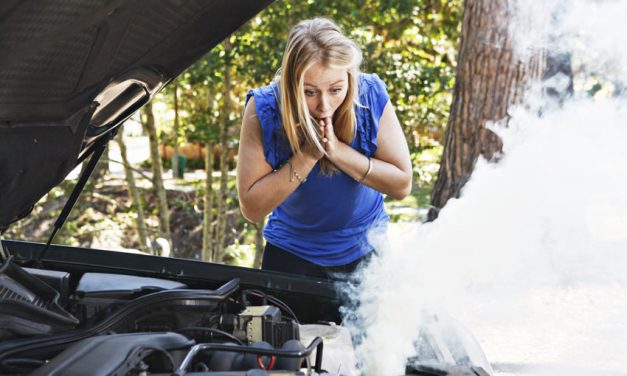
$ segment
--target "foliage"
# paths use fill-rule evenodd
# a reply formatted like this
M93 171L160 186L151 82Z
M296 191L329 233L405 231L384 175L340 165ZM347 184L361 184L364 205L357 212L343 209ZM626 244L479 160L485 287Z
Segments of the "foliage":
M333 0L278 0L230 36L228 54L223 42L179 76L154 99L154 109L162 144L194 142L219 146L221 123L226 122L229 136L228 149L236 150L246 93L251 88L267 85L274 77L279 67L289 29L301 20L318 16L327 17L337 22L362 48L364 59L362 71L377 73L387 84L389 93L409 143L414 169L415 182L412 196L401 202L385 201L393 220L416 220L406 208L423 208L429 204L429 192L437 170L451 97L463 0L359 0L350 2ZM172 204L172 213L177 231L173 235L181 256L196 257L200 242L199 222L202 216L204 186L202 182L191 182L196 188L194 194L187 196L170 191L167 195L177 197ZM251 263L249 244L254 244L254 227L243 219L239 212L234 179L230 177L228 185L227 210L228 221L227 232L227 262L243 264ZM94 219L78 224L78 214L73 215L56 239L62 243L76 242L77 234L90 239L84 232L99 231L96 225L98 215L88 212ZM177 140L173 140L174 104L174 89L176 84L178 95L178 111L180 126ZM50 224L61 209L56 198L57 190L49 195ZM149 227L156 228L154 205L148 200L146 211ZM120 209L127 215L134 210L129 206L112 209L117 213L116 220L132 223L127 217L119 217ZM230 74L231 92L224 95L224 78L227 68ZM188 169L202 168L204 161L187 160ZM195 224L190 230L181 230L183 222ZM30 225L23 228L14 227L15 231L34 231ZM225 99L230 99L233 105L225 110ZM134 247L134 241L125 241L124 247ZM172 161L166 157L163 164L168 168ZM214 190L218 190L218 181L214 180ZM219 170L217 158L213 170ZM219 149L214 149L214 155L219 155ZM38 239L45 239L45 231ZM117 198L124 197L117 191Z
M336 0L281 0L275 2L230 36L228 50L224 43L220 44L176 79L180 125L177 143L189 142L210 143L219 147L221 123L226 122L230 140L228 144L230 149L236 149L246 93L251 88L267 85L275 76L280 65L288 32L293 25L304 19L321 16L330 18L339 24L346 34L361 46L364 58L362 71L376 73L384 80L409 144L414 170L415 181L412 200L387 204L392 220L421 220L421 215L405 208L423 208L428 206L430 190L435 178L442 149L443 130L446 124L454 81L454 73L463 1L459 0L362 0L351 2L340 2ZM235 244L252 244L254 229L239 215L234 185L229 183L233 193L228 198L227 212L237 212L237 219L229 218L228 237L235 240ZM164 143L173 144L172 136L174 85L170 85L157 98L161 132ZM229 70L231 92L225 97L224 92L225 70ZM233 251L242 247L234 247L227 254L227 260L238 260L241 253ZM187 160L188 168L202 166L202 161ZM171 160L164 159L164 166L170 166ZM224 107L228 98L233 105ZM196 206L203 207L199 201Z
M417 192L428 192L435 178L454 80L454 68L463 4L462 0L399 0L387 1L363 0L352 2L339 2L335 0L312 0L304 1L283 0L275 2L229 37L230 46L228 55L223 44L219 45L175 80L179 91L179 113L181 124L178 142L209 142L218 145L220 122L226 120L229 128L230 148L235 149L238 139L238 129L246 92L251 88L269 84L279 68L289 28L301 20L318 16L332 18L362 47L364 58L362 71L377 73L387 84L389 93L408 141L415 168ZM230 97L237 104L225 114L223 89L225 69L230 69L231 89ZM174 85L170 85L157 99L171 112ZM163 116L161 122L165 140L171 144L170 133L173 115ZM419 200L420 205L427 205L428 200ZM194 161L188 161L188 167L194 165Z
M250 88L268 84L277 72L289 29L301 20L317 16L329 17L338 23L362 48L364 56L363 70L376 73L387 83L389 92L413 153L436 146L441 140L448 112L453 83L455 58L462 8L462 0L412 0L339 2L330 0L312 0L304 1L282 0L274 3L233 34L230 38L230 51L227 57L223 44L218 46L196 63L178 78L180 115L184 129L181 136L190 141L217 141L220 119L226 118L232 128L239 124L246 92ZM231 69L232 90L231 97L239 105L227 114L222 112L224 98L222 94L224 71L227 66ZM173 84L158 98L171 109ZM238 136L237 129L231 129L232 145L236 144ZM164 129L170 129L166 122Z

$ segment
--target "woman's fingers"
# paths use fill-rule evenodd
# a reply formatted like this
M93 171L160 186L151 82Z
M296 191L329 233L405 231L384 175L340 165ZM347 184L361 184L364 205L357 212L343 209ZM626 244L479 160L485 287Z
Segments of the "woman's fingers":
M333 140L335 139L335 135L333 126L331 118L325 118L323 119L325 131L324 129L324 135L327 140Z
M320 119L322 120L319 120L319 132L321 136L321 140L325 145L328 141L328 137L327 137L325 120L324 119Z

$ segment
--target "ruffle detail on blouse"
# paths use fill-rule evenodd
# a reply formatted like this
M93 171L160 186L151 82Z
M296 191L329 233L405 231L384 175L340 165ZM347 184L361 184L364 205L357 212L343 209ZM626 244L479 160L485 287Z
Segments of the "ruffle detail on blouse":
M283 132L279 106L279 94L277 84L273 82L270 85L255 89L250 89L246 97L246 105L251 97L255 97L256 112L262 129L264 153L266 161L276 170L290 157L291 153L289 145Z
M377 135L379 127L379 122L384 109L389 99L385 83L375 74L361 74L359 86L359 103L366 107L357 106L356 111L359 127L357 131L357 138L358 142L357 147L362 153L368 156L373 156L377 149Z

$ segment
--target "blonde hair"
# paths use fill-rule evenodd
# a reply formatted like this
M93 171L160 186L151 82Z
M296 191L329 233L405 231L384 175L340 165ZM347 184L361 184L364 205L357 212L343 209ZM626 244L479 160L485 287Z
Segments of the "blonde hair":
M356 43L342 34L340 28L330 20L322 18L314 18L300 22L290 30L278 78L280 91L281 112L283 127L293 153L299 152L301 143L306 143L324 152L316 124L309 112L304 92L304 76L306 71L315 64L320 63L327 67L346 69L348 76L348 88L346 97L333 116L333 124L336 135L340 141L350 144L355 136L356 126L355 104L357 104L358 92L359 67L362 60L362 54ZM337 171L330 161L323 159L320 163L322 173L329 175Z

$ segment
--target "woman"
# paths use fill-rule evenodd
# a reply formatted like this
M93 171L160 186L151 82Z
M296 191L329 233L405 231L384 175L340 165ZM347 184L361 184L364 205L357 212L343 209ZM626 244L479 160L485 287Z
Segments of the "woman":
M268 86L252 90L248 93L240 138L237 177L240 207L245 218L254 223L262 221L267 214L271 213L264 230L266 240L262 268L317 277L328 277L337 272L352 272L372 249L367 240L368 229L387 222L382 193L397 199L405 197L411 191L412 171L407 144L383 83L376 75L360 74L361 52L354 42L343 35L337 25L326 19L316 18L300 22L290 31L279 76Z

